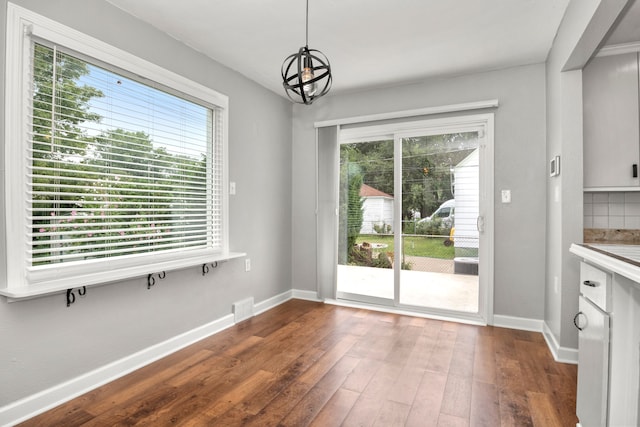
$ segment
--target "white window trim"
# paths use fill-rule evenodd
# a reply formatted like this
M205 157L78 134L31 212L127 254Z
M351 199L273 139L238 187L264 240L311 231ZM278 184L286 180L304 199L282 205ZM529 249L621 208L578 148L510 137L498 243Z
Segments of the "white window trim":
M246 254L229 252L228 177L228 97L211 89L66 26L9 2L7 12L5 91L5 205L6 255L7 270L6 277L0 278L0 294L14 299L27 298L57 292L74 287L98 285L157 272L182 268L240 257ZM28 225L25 216L25 167L24 145L16 142L26 140L29 129L24 107L30 83L25 77L29 72L31 49L31 36L36 36L89 56L199 99L220 109L222 128L223 171L222 198L223 209L222 230L223 249L219 251L207 250L195 250L189 259L171 259L170 254L158 255L151 264L137 265L133 259L108 272L92 273L88 269L81 269L73 278L51 277L37 284L31 284L27 275L25 242Z

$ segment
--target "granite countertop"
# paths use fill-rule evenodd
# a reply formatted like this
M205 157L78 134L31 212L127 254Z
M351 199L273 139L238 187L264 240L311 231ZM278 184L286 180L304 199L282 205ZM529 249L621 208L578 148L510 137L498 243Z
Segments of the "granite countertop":
M604 244L631 245L640 245L640 230L636 229L606 229L584 228L583 241L587 244L593 243Z

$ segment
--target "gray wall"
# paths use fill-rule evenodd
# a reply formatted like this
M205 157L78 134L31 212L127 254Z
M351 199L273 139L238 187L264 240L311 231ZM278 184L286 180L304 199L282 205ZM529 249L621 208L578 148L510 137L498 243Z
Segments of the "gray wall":
M144 278L89 289L86 297L67 309L64 294L11 303L0 297L0 407L21 398L45 389L231 313L231 303L252 296L258 302L291 289L291 182L292 110L290 102L129 16L102 0L18 0L14 2L228 95L230 100L230 180L237 182L237 196L230 196L230 245L232 251L247 252L251 259L252 271L245 274L243 260L229 261L203 278L198 267L167 273L167 278L148 291ZM5 70L4 29L0 37L0 68ZM0 0L0 22L6 22L6 0ZM3 118L0 114L1 144L5 144ZM4 243L4 218L0 218L0 240ZM0 260L4 260L5 246L0 246ZM0 216L4 211L4 196L0 200ZM4 92L0 92L0 100L4 106Z
M578 308L579 259L568 252L570 244L583 241L583 228L582 83L581 70L598 46L628 0L572 0L568 8L549 55L546 68L547 84L547 150L549 158L556 155L561 155L561 176L547 179L547 218L546 243L547 259L545 313L545 322L560 347L573 349L577 348L578 336L572 320Z
M545 68L543 63L528 66L458 77L433 79L410 85L338 95L330 95L317 101L310 107L294 106L293 186L293 288L316 291L315 180L314 122L356 116L493 99L497 98L501 104L495 111L495 282L494 314L537 319L544 319L545 225L546 182L545 137ZM500 204L500 189L511 189L513 203L506 205Z

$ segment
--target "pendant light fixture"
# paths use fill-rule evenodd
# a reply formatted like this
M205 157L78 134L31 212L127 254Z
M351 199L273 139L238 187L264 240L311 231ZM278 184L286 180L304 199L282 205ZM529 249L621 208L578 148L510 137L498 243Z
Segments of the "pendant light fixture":
M307 0L306 5L306 42L305 46L300 48L298 52L287 57L283 63L281 73L282 73L283 85L288 96L293 102L309 105L316 99L326 94L330 90L332 79L330 65L328 60L324 54L317 50L308 48L308 5L309 1Z

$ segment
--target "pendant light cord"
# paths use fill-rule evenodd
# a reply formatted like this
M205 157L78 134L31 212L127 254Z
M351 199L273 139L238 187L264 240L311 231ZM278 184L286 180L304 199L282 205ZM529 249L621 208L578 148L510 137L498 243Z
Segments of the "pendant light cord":
M309 13L309 9L308 4L309 6L309 0L307 0L306 3L306 42L305 46L309 47L308 46L308 25Z

